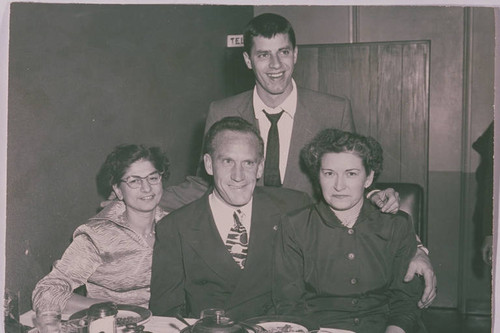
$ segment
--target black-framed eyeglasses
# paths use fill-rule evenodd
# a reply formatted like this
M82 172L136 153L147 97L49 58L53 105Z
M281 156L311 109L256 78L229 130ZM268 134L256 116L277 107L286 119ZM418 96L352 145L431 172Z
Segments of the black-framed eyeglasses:
M162 173L158 172L159 171L155 171L144 177L134 176L130 176L125 179L120 179L122 183L123 182L126 183L129 187L133 189L137 189L141 187L142 185L142 181L145 180L151 185L156 185L160 183L162 178Z

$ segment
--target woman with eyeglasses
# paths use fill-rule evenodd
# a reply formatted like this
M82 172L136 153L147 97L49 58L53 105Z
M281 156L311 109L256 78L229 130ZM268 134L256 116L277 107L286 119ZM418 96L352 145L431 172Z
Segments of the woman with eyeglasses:
M131 144L118 146L108 155L97 176L98 190L106 199L113 191L118 200L113 201L95 216L77 228L73 235L73 240L60 259L54 263L52 271L38 282L32 294L33 309L48 308L52 304L59 304L64 313L70 313L84 309L95 303L110 301L147 307L150 296L150 281L153 247L155 240L155 223L167 214L158 205L163 193L163 183L169 176L169 163L167 157L156 147L147 147L140 145ZM86 297L72 292L83 284L88 292Z

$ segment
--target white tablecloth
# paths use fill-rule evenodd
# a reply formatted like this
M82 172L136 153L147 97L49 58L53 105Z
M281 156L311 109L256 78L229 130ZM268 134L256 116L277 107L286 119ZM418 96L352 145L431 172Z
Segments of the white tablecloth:
M147 322L143 324L145 327L145 331L149 331L153 333L177 333L187 326L177 319L173 317L168 317L152 316ZM33 311L30 311L20 316L20 322L24 325L34 327L35 325L33 320L35 315ZM322 328L320 333L354 333L354 332L345 330L328 328ZM196 323L196 319L187 318L187 321L192 324ZM69 315L62 314L62 319L68 320ZM38 331L36 329L28 333L35 333Z
M173 317L166 317L152 316L144 325L146 330L155 333L177 333L181 331L186 325L181 322L177 319ZM28 311L20 316L20 322L24 325L28 326L33 327L35 326L34 321L35 313L32 311ZM62 317L63 320L67 320L70 316L67 314L63 314ZM189 319L188 317L187 321L192 324L196 322L196 319Z

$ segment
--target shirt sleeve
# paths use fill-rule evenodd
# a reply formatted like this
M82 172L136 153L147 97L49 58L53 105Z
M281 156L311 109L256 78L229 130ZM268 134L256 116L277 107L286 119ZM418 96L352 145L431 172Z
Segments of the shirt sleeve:
M273 269L273 300L277 314L286 314L301 315L305 314L305 289L304 278L302 274L304 266L303 265L304 260L302 251L298 242L294 231L287 218L283 217L275 246L275 253Z
M390 314L388 324L397 326L401 328L407 333L415 332L421 312L417 305L420 296L422 291L422 284L420 280L416 278L407 283L403 282L410 260L415 254L417 243L412 223L409 217L406 218L402 217L400 221L395 221L395 226L396 230L394 236L395 255L393 269L393 277L388 291L389 297Z
M160 203L159 202L160 207L166 211L171 212L188 204L202 197L207 190L209 186L208 182L200 177L192 176L188 176L184 182L178 185L168 186L164 191Z
M98 250L87 233L76 236L64 253L61 259L54 263L52 271L38 282L32 294L33 308L35 309L47 306L51 304L59 304L63 310L71 296L74 289L86 283L88 279L102 263Z
M184 286L184 273L180 232L171 219L167 219L170 215L158 222L156 233L156 239L153 253L151 287L151 295L149 307L155 316L171 316L178 313L186 316Z

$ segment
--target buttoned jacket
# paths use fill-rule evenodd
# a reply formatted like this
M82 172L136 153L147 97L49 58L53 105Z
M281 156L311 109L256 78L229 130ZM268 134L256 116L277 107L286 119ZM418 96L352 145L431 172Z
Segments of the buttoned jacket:
M310 204L310 198L304 193L286 189L256 187L253 198L252 217L247 259L243 271L231 256L219 234L210 209L208 198L209 191L201 198L175 211L157 224L157 237L153 257L150 308L155 315L172 315L179 312L190 317L198 317L202 308L224 308L233 319L238 320L266 314L273 311L271 295L271 271L273 247L274 240L281 217L285 212Z

